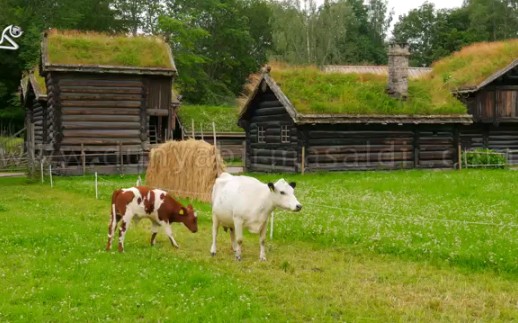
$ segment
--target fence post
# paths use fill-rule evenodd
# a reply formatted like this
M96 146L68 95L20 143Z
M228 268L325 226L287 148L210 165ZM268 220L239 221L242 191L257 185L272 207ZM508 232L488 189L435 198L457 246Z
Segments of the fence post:
M49 164L49 169L50 183L52 189L53 187L53 183L52 170L52 166L53 165Z
M203 126L203 122L202 124L201 122L200 127L201 140L204 140Z
M95 174L95 198L98 199L98 176L96 171Z
M84 144L81 144L81 156L82 172L83 176L85 175L86 171L86 158L84 148Z
M120 168L120 174L123 174L123 160L122 149L122 145L120 141L118 144L119 166Z
M41 179L41 183L44 183L44 160L43 157L40 161L40 167Z
M213 136L214 147L217 147L216 133L214 120L213 122L212 120Z
M195 126L194 119L191 119L191 126L192 138L195 139L196 139L195 136Z
M246 163L247 153L246 149L247 145L246 146L246 141L245 139L242 143L243 148L242 151L242 162L243 172L246 172Z
M468 157L466 149L464 149L464 164L466 164L466 168L468 168Z

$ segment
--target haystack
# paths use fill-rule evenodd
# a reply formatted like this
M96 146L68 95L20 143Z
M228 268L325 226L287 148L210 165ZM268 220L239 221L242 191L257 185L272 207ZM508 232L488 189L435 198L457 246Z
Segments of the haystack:
M151 150L149 163L146 174L146 184L151 187L160 188L170 192L174 196L192 198L207 202L211 202L211 193L214 182L218 175L225 170L224 163L217 148L210 144L204 141L190 139L183 141L169 141Z

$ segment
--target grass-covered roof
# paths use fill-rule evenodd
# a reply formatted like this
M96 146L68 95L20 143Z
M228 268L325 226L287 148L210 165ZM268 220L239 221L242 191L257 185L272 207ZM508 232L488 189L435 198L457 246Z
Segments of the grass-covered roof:
M518 59L518 39L505 40L507 41L477 43L464 47L459 51L434 63L432 66L433 70L431 76L445 83L447 88L453 91L458 90L474 88L493 75Z
M219 132L243 132L243 129L237 126L238 115L237 108L233 106L219 106L197 105L186 105L182 104L178 111L178 116L185 130L188 132L192 132L192 120L194 120L195 132L213 132L212 123L214 120L216 131Z
M66 31L53 29L47 32L46 41L46 52L47 57L44 57L44 64L65 65L102 66L133 67L148 68L165 68L174 69L170 53L169 45L159 37L139 36L111 35L93 32Z
M382 75L368 74L360 74L326 73L314 66L298 67L274 66L270 74L277 84L299 113L304 114L340 114L363 115L463 115L467 113L464 105L452 96L448 88L440 82L432 82L426 78L409 80L409 88L408 99L403 101L394 98L386 94L387 77Z

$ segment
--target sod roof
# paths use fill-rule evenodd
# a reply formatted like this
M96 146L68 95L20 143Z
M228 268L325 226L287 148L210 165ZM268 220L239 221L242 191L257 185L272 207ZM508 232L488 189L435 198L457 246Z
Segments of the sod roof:
M47 32L44 39L42 51L44 70L50 66L58 66L105 67L135 69L151 69L171 71L176 71L169 45L162 39L158 37L142 36L111 35L92 32L60 31L54 29Z
M464 105L452 96L448 88L440 82L431 82L427 78L409 79L408 99L403 101L394 98L386 93L387 77L383 75L352 73L348 74L340 73L326 73L313 66L297 67L274 66L270 74L284 94L290 101L299 114L334 114L369 115L463 115L467 113Z
M192 120L194 120L194 124L195 132L197 133L201 131L206 132L213 132L212 123L214 120L216 131L219 132L243 132L243 129L237 126L238 115L237 108L233 106L219 106L197 105L186 105L182 104L178 111L178 116L185 131L190 133L192 130Z
M433 70L431 74L432 79L438 79L446 85L446 87L452 91L475 90L487 84L510 69L518 65L518 38L504 41L476 43L465 47L449 56L442 59L436 62L431 66Z

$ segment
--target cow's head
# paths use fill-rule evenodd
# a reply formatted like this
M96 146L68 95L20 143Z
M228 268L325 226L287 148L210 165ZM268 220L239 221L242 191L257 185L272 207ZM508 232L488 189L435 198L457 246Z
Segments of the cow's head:
M197 223L197 215L193 208L191 204L190 204L186 207L182 206L179 212L178 213L180 222L184 223L184 224L190 231L194 233L197 232L198 228Z
M285 209L298 212L302 209L302 205L299 202L295 196L294 191L296 184L295 182L287 183L283 178L274 183L267 183L273 196L273 199L275 206Z

